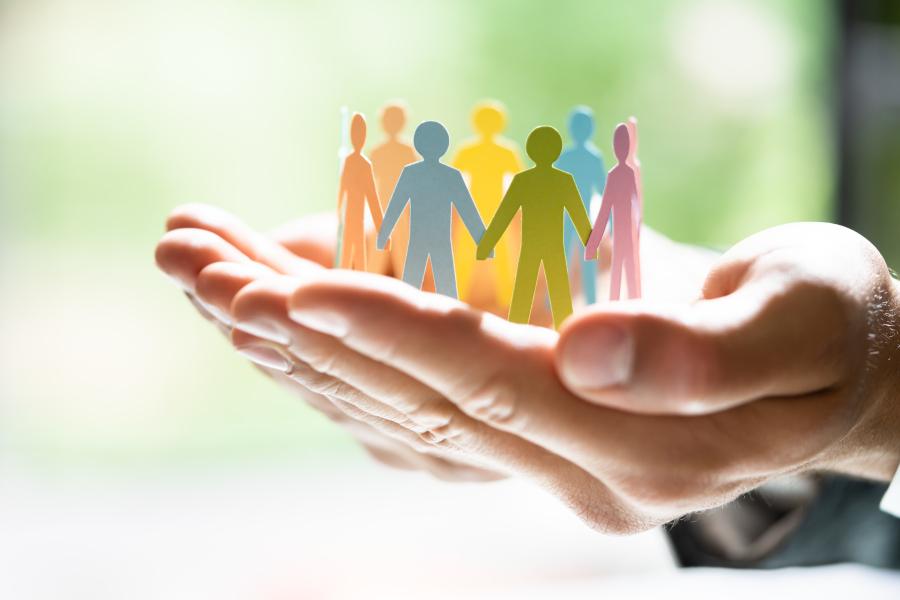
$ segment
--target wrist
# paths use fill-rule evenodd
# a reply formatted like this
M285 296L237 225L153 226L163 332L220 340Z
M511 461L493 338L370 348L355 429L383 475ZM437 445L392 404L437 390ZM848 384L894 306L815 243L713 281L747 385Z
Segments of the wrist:
M836 470L851 475L889 482L895 475L900 464L900 281L891 277L873 296L869 310L869 324L867 334L870 341L866 351L866 373L859 392L859 401L863 407L857 424L847 437L846 444L842 444L844 459L839 461Z

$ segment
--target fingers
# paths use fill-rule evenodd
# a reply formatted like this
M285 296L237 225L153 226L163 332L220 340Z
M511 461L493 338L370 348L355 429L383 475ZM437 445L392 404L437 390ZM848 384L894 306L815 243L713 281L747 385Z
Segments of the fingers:
M550 489L597 527L620 529L628 520L628 527L636 527L636 519L603 484L580 467L517 436L494 429L487 424L466 414L431 387L405 373L355 350L334 337L294 323L286 316L287 301L298 282L266 280L248 286L235 298L234 309L236 327L266 334L269 340L290 339L290 352L322 375L331 378L327 395L359 408L358 419L376 418L370 423L392 435L403 435L394 426L398 426L417 436L415 443L424 442L431 446L501 470L529 476ZM304 382L314 387L322 383Z
M302 326L338 339L342 345L377 363L382 363L443 396L470 418L534 443L581 465L596 475L602 475L612 456L622 451L624 439L634 428L629 416L583 402L566 391L555 376L551 350L557 334L541 328L515 325L478 311L445 297L421 293L399 282L356 274L333 272L317 277L315 282L299 285L289 301L291 318ZM402 407L406 411L423 410L414 404ZM336 365L343 364L343 359L329 361ZM385 385L377 379L371 385Z
M155 256L158 267L173 279L180 286L190 292L194 291L197 277L202 269L215 262L225 261L246 263L250 262L249 258L216 234L200 229L180 229L166 233L157 245Z
M627 411L660 414L699 414L719 411L766 396L788 396L812 393L838 384L845 370L844 358L848 327L842 303L829 286L783 274L759 277L744 269L735 281L734 272L720 271L721 281L707 282L707 287L728 290L729 294L686 305L653 305L646 302L612 304L582 312L567 321L561 332L556 356L560 377L570 390L588 400Z
M201 204L189 204L176 208L167 219L167 229L171 231L182 229L205 230L217 235L253 261L259 262L278 272L288 274L303 274L320 267L317 263L299 257L280 244L257 232L229 213L215 207Z
M272 239L286 248L296 255L314 262L324 267L329 268L334 266L338 225L336 214L330 212L313 215L292 221L275 229L271 234Z

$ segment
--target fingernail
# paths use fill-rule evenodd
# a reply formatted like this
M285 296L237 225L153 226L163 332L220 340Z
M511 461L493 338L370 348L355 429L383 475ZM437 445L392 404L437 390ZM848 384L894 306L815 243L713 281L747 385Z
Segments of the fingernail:
M336 337L343 337L349 332L349 324L345 316L336 311L325 308L299 308L291 311L291 316L294 321L303 326L322 333Z
M634 343L631 335L621 327L605 324L591 327L583 326L583 330L571 334L563 350L562 373L567 382L574 387L589 389L603 388L626 383L631 376L634 354Z
M253 320L240 320L233 325L237 329L266 340L283 345L289 345L291 340L286 335L266 321L259 319Z
M291 367L291 363L277 350L268 346L255 344L236 347L236 351L243 356L253 362L261 366L284 372L288 372Z

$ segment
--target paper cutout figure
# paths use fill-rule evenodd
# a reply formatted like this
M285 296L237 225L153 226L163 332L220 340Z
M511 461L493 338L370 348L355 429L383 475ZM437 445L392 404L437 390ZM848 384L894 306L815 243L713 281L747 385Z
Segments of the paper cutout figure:
M481 241L485 228L460 171L439 162L449 147L449 134L442 124L427 120L419 125L414 134L414 145L422 160L407 166L403 169L388 206L377 240L377 248L384 248L408 202L410 206L410 233L403 278L406 283L421 288L427 264L431 264L437 292L454 298L458 297L451 242L451 208L455 209L474 240Z
M641 294L640 283L635 266L636 244L634 221L637 187L634 170L627 164L630 147L630 136L628 128L625 124L618 124L614 134L614 151L618 162L609 172L600 210L587 244L584 255L586 259L595 259L610 218L614 221L610 296L610 300L618 300L620 296L622 271L625 271L628 286L629 298L640 298Z
M571 112L569 118L569 129L572 140L571 145L563 151L554 166L573 175L588 216L594 194L603 195L606 178L606 171L602 155L591 139L595 129L593 110L585 106L577 106ZM566 220L565 227L564 240L567 258L572 258L579 263L585 301L589 305L596 302L596 262L584 260L583 246L575 228L570 220Z
M338 151L338 178L340 179L346 157L350 154L349 133L349 108L343 105L340 109L340 145ZM342 254L342 248L344 225L344 216L339 207L338 214L337 248L335 254L334 267L339 268Z
M492 221L478 246L477 259L486 258L519 210L522 210L522 245L508 320L518 323L527 323L530 319L539 268L543 264L555 327L559 327L572 312L572 302L568 279L563 235L564 231L564 212L568 213L582 241L586 242L591 232L590 222L572 175L553 166L562 149L562 138L555 128L544 126L531 131L526 143L526 152L536 166L518 174L513 179Z
M523 166L516 147L512 142L500 136L506 125L506 110L499 102L485 102L477 105L472 113L472 123L477 137L464 143L453 159L452 165L468 176L470 189L479 212L485 220L492 218L500 204L504 193L504 178L513 176L522 170ZM496 247L496 259L488 263L476 263L476 248L457 218L454 224L454 254L460 294L464 300L469 300L474 290L486 286L493 287L496 301L499 307L508 307L512 293L515 264L514 255L518 240L517 232L511 231L501 238Z
M642 179L640 161L637 155L638 151L638 144L637 121L636 117L632 116L628 119L627 124L629 131L630 147L627 164L634 170L636 186L635 205L635 234L634 239L636 280L640 286L641 279L640 236L643 219L643 196Z
M369 153L373 168L376 186L382 209L386 211L388 203L404 167L418 160L418 156L412 145L400 135L407 121L407 111L405 105L394 103L383 107L380 120L386 139ZM404 211L397 223L392 234L392 249L388 252L378 251L372 238L371 254L368 258L369 270L376 272L386 272L388 263L392 265L392 274L399 275L403 270L409 236L409 213Z
M343 224L341 247L340 267L366 270L366 254L364 214L364 204L368 204L376 229L380 227L382 222L382 214L375 185L371 162L361 153L366 137L366 123L362 114L356 112L351 120L350 135L353 152L346 157L341 175L338 197L338 208Z

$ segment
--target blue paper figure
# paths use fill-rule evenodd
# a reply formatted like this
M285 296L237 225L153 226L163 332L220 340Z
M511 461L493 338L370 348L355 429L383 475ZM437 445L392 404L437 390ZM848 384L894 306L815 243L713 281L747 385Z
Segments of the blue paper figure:
M571 112L569 118L569 127L572 144L564 150L555 164L556 167L571 174L575 181L582 200L589 215L591 200L594 194L603 195L606 178L606 171L601 153L591 140L595 127L593 111L585 106L577 106ZM584 260L581 241L570 219L565 220L564 241L567 257L571 258L574 253L580 263L583 290L587 304L596 303L596 262Z
M424 159L404 167L388 205L377 239L377 249L383 249L406 205L410 203L410 236L403 276L403 281L418 288L422 286L427 263L430 258L437 292L457 299L457 286L452 253L451 232L451 210L453 206L477 245L485 231L485 227L460 171L444 164L439 160L449 148L449 134L439 122L425 121L416 128L413 141L416 150Z

